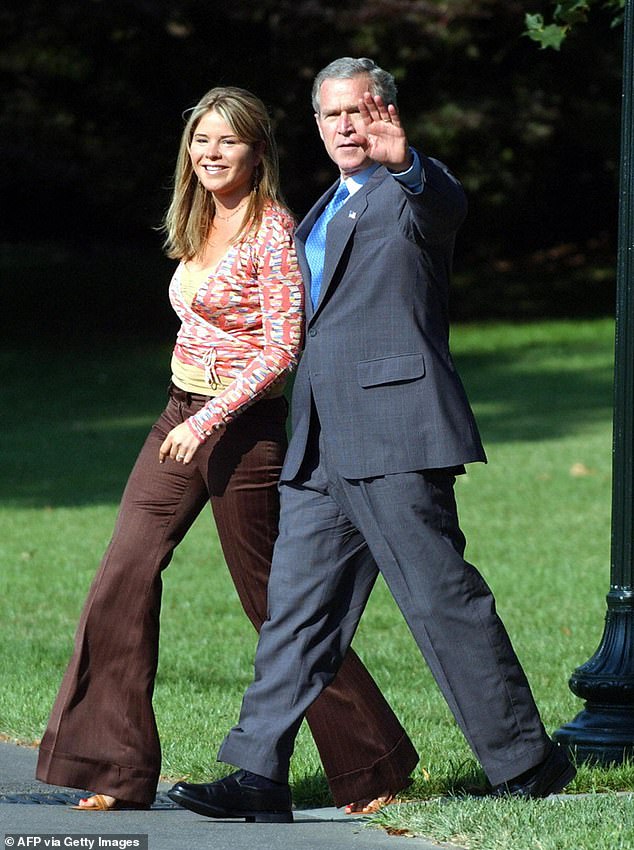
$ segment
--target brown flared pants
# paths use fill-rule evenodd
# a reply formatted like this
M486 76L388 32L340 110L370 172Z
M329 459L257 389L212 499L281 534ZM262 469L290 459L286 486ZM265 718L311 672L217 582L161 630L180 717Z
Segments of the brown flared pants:
M205 505L210 500L225 559L245 612L258 631L267 614L267 580L278 526L279 501L277 483L286 446L285 424L287 404L284 398L265 399L251 406L233 421L215 445L202 444L189 465L158 461L159 447L169 431L198 410L207 399L171 387L168 405L150 432L127 483L111 541L89 593L76 634L75 647L40 746L37 777L47 783L90 790L145 805L154 799L162 759L152 702L158 655L162 570L168 566L175 549ZM410 740L359 658L350 650L333 684L327 688L306 714L337 806L404 788L418 758Z

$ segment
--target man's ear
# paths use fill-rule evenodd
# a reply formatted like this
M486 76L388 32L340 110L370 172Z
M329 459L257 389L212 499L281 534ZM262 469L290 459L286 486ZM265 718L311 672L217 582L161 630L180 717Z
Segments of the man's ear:
M314 113L314 115L317 125L319 134L322 141L325 141L320 123L319 113Z

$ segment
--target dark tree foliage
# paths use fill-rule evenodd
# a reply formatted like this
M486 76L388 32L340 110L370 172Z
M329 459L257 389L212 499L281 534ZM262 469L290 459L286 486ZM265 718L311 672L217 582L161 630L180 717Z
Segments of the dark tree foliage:
M413 142L448 163L463 181L470 196L470 215L460 238L459 267L467 270L514 267L520 259L584 262L600 245L612 252L616 225L621 59L621 29L610 26L613 10L593 9L591 22L569 33L562 51L540 51L524 33L526 13L551 15L552 3L490 0L324 0L58 0L8 0L0 11L0 79L3 93L0 117L2 228L4 243L55 241L89 244L139 244L148 239L158 252L160 240L155 231L166 203L184 110L215 84L236 84L252 89L265 100L276 120L285 193L294 210L301 215L335 175L315 131L310 100L311 79L322 66L339 55L369 55L397 75L401 111Z

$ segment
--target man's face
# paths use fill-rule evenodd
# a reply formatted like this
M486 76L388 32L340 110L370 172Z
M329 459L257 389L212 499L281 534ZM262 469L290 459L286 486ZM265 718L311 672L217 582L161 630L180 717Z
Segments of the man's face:
M337 165L344 177L362 171L373 162L366 154L366 148L357 141L352 141L351 137L360 135L366 138L365 127L359 113L358 103L366 91L370 91L370 81L368 75L363 74L347 79L326 79L322 84L320 90L320 111L315 116L319 132L328 154Z

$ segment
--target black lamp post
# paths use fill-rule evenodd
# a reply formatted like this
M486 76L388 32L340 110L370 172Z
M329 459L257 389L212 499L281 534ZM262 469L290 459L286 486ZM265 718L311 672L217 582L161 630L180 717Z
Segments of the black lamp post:
M560 728L553 737L576 753L578 760L617 764L634 753L634 399L634 52L634 0L626 0L625 6L618 250L616 312L614 400L611 577L604 631L600 645L592 658L573 672L569 683L572 692L586 701L584 709L569 723Z

